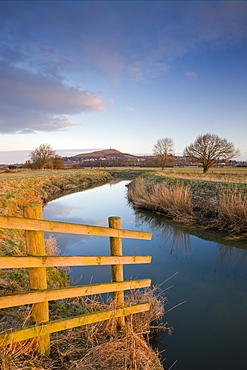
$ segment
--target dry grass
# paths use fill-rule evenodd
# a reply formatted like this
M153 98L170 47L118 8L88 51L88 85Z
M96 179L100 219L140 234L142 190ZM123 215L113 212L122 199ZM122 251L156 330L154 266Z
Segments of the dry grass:
M247 184L247 173L227 173L219 172L217 173L213 172L205 174L196 172L179 172L175 171L165 172L158 171L155 173L159 176L168 176L173 178L193 180L199 180L215 182L232 183L234 183Z
M128 199L135 205L133 207L147 209L164 214L176 221L189 225L193 225L199 227L220 229L228 232L230 238L247 238L247 200L246 189L242 190L237 187L221 187L216 184L214 188L211 184L208 188L205 181L203 186L193 187L185 186L182 182L178 183L168 183L165 181L145 179L141 178L137 178L128 186Z
M1 350L1 369L6 370L35 369L44 370L53 369L76 370L115 370L119 369L124 370L159 370L163 369L158 355L151 347L147 341L153 328L157 330L163 329L167 329L170 334L172 328L168 328L167 324L163 325L153 325L155 321L160 320L164 314L164 305L166 301L158 287L153 289L147 289L143 292L131 292L126 299L126 304L133 304L145 302L150 302L152 309L148 312L142 313L126 317L126 330L117 331L117 319L113 319L91 325L54 334L52 336L51 357L41 357L35 351L35 339L29 341L25 341L12 345L6 347ZM106 302L99 298L94 297L86 299L78 298L76 301L78 307L82 310L93 312L104 309L111 309L115 306L111 298Z
M218 221L218 227L225 229L231 230L232 233L236 234L236 236L241 234L247 236L247 200L245 195L238 191L235 190L231 191L227 191L223 193L219 200L218 213L217 223Z
M47 255L52 256L58 256L59 254L59 248L57 243L57 239L53 236L55 235L50 234L48 238L45 239L45 250Z
M194 221L194 217L191 194L189 188L185 186L177 186L174 184L169 185L162 183L157 183L145 181L141 176L135 180L128 188L128 197L133 203L135 207L140 208L146 208L155 211L164 213L171 217L175 220L180 222L193 223Z

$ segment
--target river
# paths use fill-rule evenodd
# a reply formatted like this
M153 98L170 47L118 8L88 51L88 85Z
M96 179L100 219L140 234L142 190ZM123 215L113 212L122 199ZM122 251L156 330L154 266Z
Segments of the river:
M122 227L126 229L153 232L152 241L143 241L131 239L123 239L123 254L128 255L152 255L152 263L143 265L125 265L125 279L134 278L151 278L153 284L160 284L168 300L166 307L167 312L163 320L175 329L171 337L165 332L158 335L153 345L162 351L166 370L176 361L173 370L243 370L247 368L247 242L226 241L223 234L194 230L189 230L161 216L148 211L135 211L127 200L127 185L129 181L115 181L102 186L62 197L49 203L44 210L44 219L101 226L107 226L109 216L120 216L122 220ZM109 238L62 234L56 235L62 255L109 255ZM81 284L109 282L111 278L110 266L71 267L71 284Z

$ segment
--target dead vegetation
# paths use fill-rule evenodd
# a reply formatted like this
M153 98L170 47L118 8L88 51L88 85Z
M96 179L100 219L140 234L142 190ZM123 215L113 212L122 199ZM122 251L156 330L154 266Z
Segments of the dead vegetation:
M235 234L235 237L241 237L241 235L247 236L247 199L243 193L235 190L230 190L223 193L219 200L218 215L216 223L219 228L231 230L231 232Z
M247 238L247 201L246 192L238 188L230 187L219 187L216 182L214 188L211 183L207 188L206 182L197 187L191 187L180 182L169 183L164 179L152 180L139 177L132 182L128 187L128 199L133 203L134 207L139 208L147 209L164 214L176 221L180 222L187 225L193 225L199 227L220 229L228 232L230 238Z
M153 332L157 330L167 330L170 334L172 329L165 324L159 324L159 320L163 317L166 299L158 287L151 289L147 289L142 292L138 291L132 292L126 297L126 304L132 304L148 302L152 305L150 311L126 317L126 328L121 330L117 330L117 319L113 319L79 328L57 333L52 335L51 346L51 357L41 357L35 351L35 339L14 344L5 347L1 349L1 369L6 370L35 369L44 370L53 369L76 370L115 370L119 369L124 370L159 370L163 369L159 356L151 347L148 343L148 339ZM60 311L58 302L56 309L52 311L53 318L59 316L69 312L74 315L76 310L87 312L95 312L101 309L112 309L115 303L109 298L104 302L101 297L87 298L77 298L74 302L71 300L65 300L59 303L64 306ZM25 325L30 319L30 312L27 307L25 312L26 318Z
M163 183L158 183L145 181L142 177L138 177L140 178L135 179L128 188L128 199L133 202L134 206L138 208L144 208L158 212L162 212L173 218L175 220L180 222L193 223L194 221L194 216L192 203L192 199L190 191L187 186L179 186L173 185L167 186Z

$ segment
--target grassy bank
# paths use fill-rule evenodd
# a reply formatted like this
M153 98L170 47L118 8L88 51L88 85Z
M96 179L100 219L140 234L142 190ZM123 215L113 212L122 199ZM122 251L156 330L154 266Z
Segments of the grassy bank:
M46 370L51 369L109 370L122 369L156 370L163 369L158 356L149 345L147 339L150 335L152 322L161 318L164 313L164 300L162 296L158 297L155 291L148 290L144 293L133 293L126 297L126 304L133 304L147 301L151 303L151 312L136 315L127 319L127 331L118 331L116 325L116 320L96 324L51 335L51 357L38 356L34 349L35 339L7 346L0 350L0 366L2 370L36 369ZM43 204L67 192L76 191L99 185L109 181L112 175L103 171L93 171L74 170L70 171L18 171L14 173L2 173L0 179L0 215L22 216L22 205L36 203ZM111 299L104 303L99 297L79 298L49 302L51 320L109 309L113 307L113 303ZM0 270L0 289L2 295L29 290L29 278L27 269L13 269L11 270ZM30 306L21 306L8 309L0 309L0 332L11 328L31 325ZM25 255L25 241L24 232L10 229L0 229L1 250L0 255ZM69 286L69 276L66 270L61 268L48 268L48 288L56 288ZM51 238L46 241L47 254L54 255L58 253L55 238Z
M105 183L111 179L111 175L107 172L74 170L68 171L18 171L15 173L4 173L0 175L0 215L23 217L23 205L32 204L44 204L53 199L67 192L79 191L94 186L100 185ZM0 254L4 255L19 254L24 253L24 233L18 230L4 229L0 229L1 250Z
M220 229L228 232L229 237L240 238L247 238L247 184L240 182L235 178L228 182L222 181L215 181L215 178L206 179L201 176L197 179L189 174L186 178L180 177L177 173L172 176L165 176L164 173L155 173L147 173L142 177L134 180L128 189L128 197L135 207L147 209L157 212L163 213L176 221L199 227Z

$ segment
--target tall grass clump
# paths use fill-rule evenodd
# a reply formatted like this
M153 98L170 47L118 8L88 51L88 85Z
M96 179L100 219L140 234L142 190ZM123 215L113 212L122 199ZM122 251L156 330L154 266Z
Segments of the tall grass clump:
M232 233L238 235L243 234L241 235L247 237L247 202L246 195L239 191L233 189L223 192L219 200L218 211L218 216L216 224L223 229L228 229Z
M138 208L146 208L157 212L161 212L171 217L175 220L180 222L193 223L195 216L193 210L191 193L188 187L183 185L179 186L175 184L157 183L145 180L141 177L139 177L130 184L128 188L128 199Z

